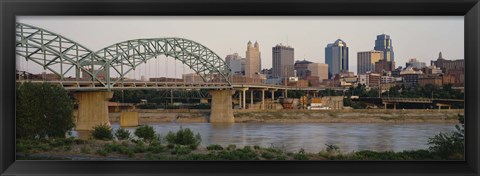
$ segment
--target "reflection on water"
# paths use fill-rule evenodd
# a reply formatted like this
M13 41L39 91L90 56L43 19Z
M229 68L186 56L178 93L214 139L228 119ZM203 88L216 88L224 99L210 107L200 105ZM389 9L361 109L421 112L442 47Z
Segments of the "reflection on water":
M189 128L196 132L200 133L202 140L202 145L207 146L211 144L219 144L223 146L234 144L238 147L258 145L265 147L275 146L283 148L288 151L297 151L302 148L309 152L317 152L325 148L325 144L334 144L340 147L340 151L347 152L365 150L386 151L390 150L397 151L421 149L428 149L427 140L440 132L455 131L454 124L383 124L379 123L373 124L347 123L260 123L209 124L211 123L155 123L150 125L154 127L157 133L164 136L170 131L177 131L180 127ZM113 124L111 125L114 130L119 128L119 124ZM126 128L132 132L136 129L134 128Z

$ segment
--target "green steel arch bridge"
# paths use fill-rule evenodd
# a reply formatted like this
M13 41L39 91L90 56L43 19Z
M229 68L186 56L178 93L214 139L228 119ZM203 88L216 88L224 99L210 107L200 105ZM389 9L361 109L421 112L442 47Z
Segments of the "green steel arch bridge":
M153 38L129 40L108 46L95 52L74 41L53 32L33 26L21 23L16 23L16 54L27 61L31 61L59 76L61 78L57 82L66 87L70 86L75 89L82 89L82 87L86 87L109 90L116 88L133 87L149 87L169 87L177 85L151 83L147 85L143 83L133 82L126 82L125 78L127 74L135 70L139 65L144 64L150 59L154 59L161 55L173 58L181 62L192 70L201 77L206 84L198 85L189 84L190 87L223 88L232 86L230 81L232 72L221 57L205 46L194 41L182 38ZM89 74L90 80L82 80L80 73ZM67 80L67 74L75 72L74 80ZM110 77L112 73L119 76L115 78Z

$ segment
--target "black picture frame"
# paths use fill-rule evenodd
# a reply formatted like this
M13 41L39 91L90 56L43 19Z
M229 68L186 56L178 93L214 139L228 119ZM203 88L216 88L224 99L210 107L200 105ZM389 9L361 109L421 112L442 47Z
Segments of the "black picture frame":
M480 163L479 108L479 101L480 97L478 93L480 77L479 71L480 43L479 33L480 29L480 5L477 0L295 0L206 0L202 1L188 0L107 0L103 1L89 0L80 1L76 0L0 0L0 7L0 38L1 42L0 53L0 113L0 172L4 175L184 175L383 175L446 175L457 175L470 176L479 175ZM15 17L19 15L123 15L132 15L136 16L149 15L230 15L238 16L243 15L277 15L282 16L325 15L329 16L362 15L414 16L465 16L465 59L466 65L465 84L466 150L465 161L337 161L247 161L232 162L206 161L15 161Z

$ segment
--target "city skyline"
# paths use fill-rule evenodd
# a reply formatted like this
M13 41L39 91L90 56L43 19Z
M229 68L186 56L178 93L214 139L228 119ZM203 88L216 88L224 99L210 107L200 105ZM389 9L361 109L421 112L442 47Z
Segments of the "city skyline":
M264 46L260 48L262 68L271 68L272 64L270 48L279 43L287 44L296 49L294 60L307 60L318 63L325 63L324 48L327 44L338 39L342 39L348 44L350 53L355 53L374 49L376 36L384 33L391 36L395 50L395 60L398 65L404 65L411 57L423 62L428 63L437 57L438 52L442 52L447 59L464 59L463 52L463 17L120 17L55 17L17 17L18 22L30 24L60 34L77 42L93 50L97 50L114 43L137 38L179 37L191 39L208 47L218 54L221 58L225 58L228 54L239 53L241 57L247 57L242 54L246 51L244 44L250 40L259 42ZM357 73L357 54L350 54L349 60L349 71ZM150 73L146 75L150 77L156 77ZM441 26L454 26L445 29ZM276 28L283 25L287 26L282 28ZM88 26L98 26L92 29ZM181 71L181 66L176 66ZM172 65L173 62L165 65ZM372 28L372 24L377 27Z

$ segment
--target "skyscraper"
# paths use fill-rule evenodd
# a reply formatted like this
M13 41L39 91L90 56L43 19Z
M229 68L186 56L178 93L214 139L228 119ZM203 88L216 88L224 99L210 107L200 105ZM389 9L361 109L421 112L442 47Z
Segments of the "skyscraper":
M273 77L278 78L290 77L294 77L295 76L294 71L294 48L280 44L279 44L274 47L272 47L272 71Z
M372 50L373 51L368 51L358 52L357 55L357 74L360 74L375 70L375 63L382 59L383 59L383 53L382 51L378 51Z
M233 53L235 54L231 54L227 55L225 59L227 64L230 68L234 74L238 74L243 75L245 74L245 69L246 59L238 55L238 53Z
M328 64L328 78L330 79L336 74L337 74L343 70L348 72L348 67L349 63L348 59L349 55L347 45L343 40L339 39L332 43L328 44L326 48L325 49L325 63Z
M260 54L258 41L257 43L256 41L253 47L251 41L249 41L247 45L246 57L245 70L245 76L248 77L253 77L256 73L260 73L261 67L261 59Z
M389 35L383 34L379 35L377 35L377 38L376 38L374 50L381 51L383 51L384 56L382 57L387 61L394 61L394 53L392 45L392 41Z

